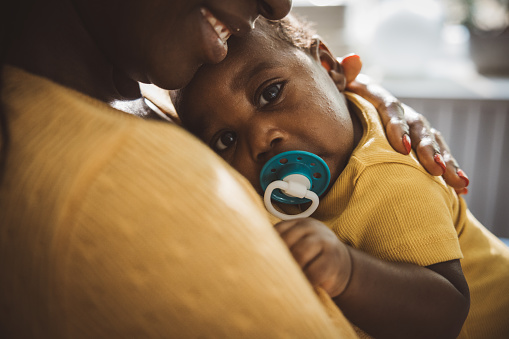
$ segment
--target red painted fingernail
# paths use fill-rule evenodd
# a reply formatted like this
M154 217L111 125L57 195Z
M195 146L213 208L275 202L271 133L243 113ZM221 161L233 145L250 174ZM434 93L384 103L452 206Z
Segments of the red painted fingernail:
M343 58L343 61L350 59L351 59L355 58L360 59L360 56L356 54L352 53L348 55Z
M465 182L465 186L466 188L469 184L469 180L467 176L463 170L460 169L456 169L458 170L456 171L459 177L463 179Z
M403 143L408 155L411 151L411 141L409 136L407 135L409 134L404 134L403 138L402 139Z
M446 165L443 159L442 155L437 153L437 154L434 155L434 161L442 168L443 172L442 176L445 173L446 169Z
M464 195L468 194L469 191L468 188L464 188L459 194L460 195Z

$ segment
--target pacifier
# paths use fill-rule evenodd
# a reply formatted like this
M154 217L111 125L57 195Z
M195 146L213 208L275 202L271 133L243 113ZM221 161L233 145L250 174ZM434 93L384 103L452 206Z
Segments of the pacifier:
M264 192L264 202L268 211L275 216L283 220L288 220L309 217L317 209L319 202L319 196L324 193L328 186L330 181L330 171L324 160L318 156L312 153L304 151L287 151L279 154L271 158L263 167L260 174L260 181L262 189ZM289 204L301 204L311 201L312 203L308 209L296 215L290 215L282 213L276 210L272 204L272 200L282 203Z

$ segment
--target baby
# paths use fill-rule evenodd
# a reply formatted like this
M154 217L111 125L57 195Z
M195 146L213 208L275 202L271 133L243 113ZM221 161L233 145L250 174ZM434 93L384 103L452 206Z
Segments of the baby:
M277 223L275 227L312 284L324 288L347 317L362 330L376 337L465 337L482 338L509 337L509 324L506 320L509 304L509 249L481 225L469 212L464 201L439 178L429 175L419 164L414 155L406 156L396 153L387 142L376 109L365 100L343 90L360 73L361 61L354 54L338 61L319 38L312 35L306 25L291 16L279 21L258 20L256 28L243 40L229 39L230 52L222 63L202 67L188 86L178 93L175 104L183 125L205 142L252 183L259 193L263 194L259 179L261 168L273 156L286 151L299 150L314 153L326 162L331 172L331 184L321 198L318 210L309 218ZM289 214L299 213L300 205L279 207Z

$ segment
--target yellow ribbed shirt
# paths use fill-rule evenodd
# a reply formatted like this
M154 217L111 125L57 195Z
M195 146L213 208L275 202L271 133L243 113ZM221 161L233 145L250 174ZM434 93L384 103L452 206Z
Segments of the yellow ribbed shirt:
M11 67L5 67L2 76L2 104L8 117L10 135L9 154L4 180L0 187L0 336L4 338L275 338L349 338L355 336L347 321L323 293L316 295L268 220L257 196L245 181L202 143L178 127L167 123L145 121L113 109L104 103L45 79Z
M458 197L452 188L447 186L442 178L429 175L419 163L414 154L407 156L395 152L387 141L378 115L373 106L357 95L346 93L351 108L360 119L364 132L361 140L354 150L347 165L327 195L321 198L319 207L312 216L328 225L343 242L384 260L411 263L423 266L460 258L464 274L469 285L471 297L471 307L461 335L470 338L509 338L509 249L474 218L468 210L464 200ZM283 206L285 212L293 214L299 212L298 207Z

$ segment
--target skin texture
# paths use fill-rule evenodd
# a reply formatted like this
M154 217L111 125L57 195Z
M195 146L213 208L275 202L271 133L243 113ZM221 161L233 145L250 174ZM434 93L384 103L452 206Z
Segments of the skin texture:
M458 194L468 194L467 186L469 185L468 177L460 168L458 163L455 159L440 132L431 127L424 116L416 112L411 108L403 104L391 94L376 84L354 81L349 83L347 89L363 97L372 103L377 109L382 119L388 139L394 149L403 154L408 154L405 146L402 140L405 136L409 136L411 146L415 151L419 160L425 169L431 174L437 176L442 175L447 184L454 188ZM439 164L435 156L442 155L443 165ZM446 169L444 174L443 167L445 163Z
M189 98L203 98L199 100L186 100L180 108L184 112L181 116L185 126L198 136L250 181L261 194L261 189L258 178L262 167L271 157L285 151L294 150L304 150L318 155L324 159L330 168L333 182L344 168L355 145L354 127L357 129L357 137L360 137L360 126L354 126L343 95L339 97L336 84L330 80L328 73L319 63L319 55L316 59L302 50L283 44L274 45L271 38L256 29L240 47L234 46L232 52L236 55L213 67L203 67L185 90L185 96ZM272 94L276 96L273 101L265 99ZM261 46L261 48L242 48L250 45ZM237 75L249 74L250 76L229 76L233 73ZM293 73L296 69L300 70L297 77ZM321 51L316 47L316 54ZM250 62L244 62L249 57Z
M199 8L206 8L231 29L234 36L242 36L249 32L259 14L272 19L280 18L287 14L291 5L291 0L205 0L173 1L151 0L144 1L54 0L39 2L26 0L33 5L28 6L22 2L16 2L22 15L16 16L5 10L7 24L23 28L16 31L4 61L33 73L49 78L59 83L140 116L147 116L146 110L138 110L144 104L133 100L142 100L138 82L151 83L168 90L181 88L189 81L200 66L209 62L219 62L224 55L211 59L204 46L203 24ZM461 194L468 184L468 179L458 176L458 166L439 133L429 127L424 117L406 108L391 94L377 86L355 81L349 84L349 89L372 102L378 110L386 127L387 137L394 149L403 154L409 153L403 142L405 136L409 136L423 166L433 175L441 175L443 170L433 157L441 151L448 167L443 179ZM1 135L5 138L8 132L4 130Z
M345 166L362 130L358 122L350 116L340 91L355 78L360 69L358 58L350 57L339 63L319 40L315 40L309 51L301 50L267 34L264 29L255 30L234 45L225 61L217 65L203 67L180 95L179 107L183 123L247 178L261 192L258 181L260 169L268 159L279 153L290 150L305 150L320 155L331 168L333 183ZM425 267L402 263L389 263L346 246L322 223L311 218L280 222L275 227L311 283L325 289L348 318L354 323L375 337L445 337L457 337L469 310L469 291L458 259Z
M233 34L242 35L249 31L259 14L263 14L270 18L280 18L289 11L290 1L195 1L164 1L160 0L138 1L131 0L127 1L114 0L106 2L102 1L74 0L76 6L88 30L100 47L117 66L126 71L129 77L140 82L151 83L163 88L178 88L189 80L199 66L204 63L222 61L224 54L211 60L204 49L203 19L200 10L202 6L207 8L220 20L230 27ZM182 46L177 49L173 46Z
M210 54L202 32L202 19L199 15L201 7L205 6L229 27L235 28L232 33L241 36L246 35L259 14L275 19L282 17L290 10L290 2L286 0L215 0L203 1L191 0L155 1L48 0L43 2L37 2L28 10L23 12L23 23L17 22L17 35L9 49L6 62L106 102L124 101L141 98L137 81L152 83L164 89L176 89L186 85L201 65L219 61L225 55ZM405 281L415 276L418 281L430 282L425 289L442 291L444 286L450 293L443 297L441 293L435 293L435 300L425 295L415 302L423 305L422 310L428 311L427 305L437 299L448 304L441 311L426 313L440 318L443 314L457 316L460 320L464 312L463 299L456 294L457 281L444 273L429 276L431 270L412 267L430 279L421 281L419 274L406 275L400 280L392 275L386 275L386 282L390 282L391 286L399 286L395 281L400 281L403 286L415 286ZM351 255L354 266L347 289L338 298L337 302L351 318L361 322L364 318L358 308L362 306L362 295L371 296L370 301L375 301L374 296L385 297L378 303L387 307L396 307L392 293L383 294L360 292L351 286L357 286L354 282L363 280L362 272L374 271L380 264L380 272L384 272L384 264L377 261L361 260L356 261L356 255ZM408 129L402 115L403 111L392 96L361 86L356 90L374 102L388 125L389 138L396 149L402 151L402 136ZM428 144L423 148L427 151L419 158L431 173L440 167L432 160L435 149ZM409 129L413 144L422 145L419 136L434 134L428 129L421 129L417 120L417 130ZM414 291L409 291L409 296L399 294L397 300L408 300ZM400 315L397 309L392 313L377 307L384 314ZM420 333L424 334L439 328L429 326ZM342 165L338 161L334 166L340 171ZM415 324L407 322L411 328L419 328ZM383 328L383 318L377 324ZM341 106L340 102L330 102L335 105ZM401 294L405 289L395 290ZM370 263L362 267L361 262Z
M291 0L228 0L224 1L212 0L167 1L159 0L136 1L132 0L125 1L115 0L104 1L96 0L50 0L43 2L35 2L30 12L26 14L23 31L14 42L7 59L9 63L54 80L62 84L102 100L107 101L131 99L140 97L137 81L152 83L164 89L176 89L186 84L202 64L209 62L220 62L225 55L210 57L206 40L208 25L201 14L201 8L206 8L232 30L231 34L240 36L251 30L254 22L260 14L273 19L284 17L291 8Z

